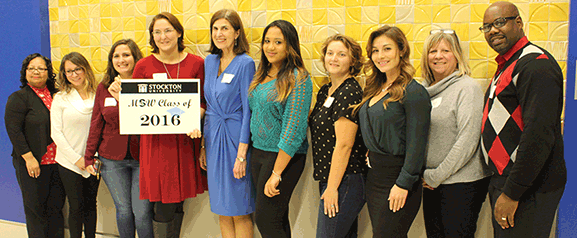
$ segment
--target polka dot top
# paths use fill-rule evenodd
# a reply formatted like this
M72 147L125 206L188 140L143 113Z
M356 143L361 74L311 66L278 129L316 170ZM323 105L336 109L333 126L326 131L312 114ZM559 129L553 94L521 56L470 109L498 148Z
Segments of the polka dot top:
M311 138L314 168L313 178L327 183L329 175L331 162L336 140L334 124L339 118L344 117L358 125L358 117L352 116L352 110L349 106L360 103L362 99L362 90L358 82L353 78L348 78L330 95L335 98L329 106L327 102L329 88L333 83L329 83L322 86L317 95L317 101L313 110L309 117L309 124L311 132ZM362 139L360 129L357 129L356 138L350 155L348 165L345 173L365 173L367 169L365 161L365 155L367 150Z

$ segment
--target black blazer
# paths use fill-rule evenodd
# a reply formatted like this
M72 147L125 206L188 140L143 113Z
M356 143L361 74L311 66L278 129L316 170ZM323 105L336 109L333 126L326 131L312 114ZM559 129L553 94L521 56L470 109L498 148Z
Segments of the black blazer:
M11 94L7 101L5 112L5 124L7 133L13 146L12 156L15 159L21 158L19 161L23 161L21 155L31 151L40 164L42 156L47 152L47 146L53 142L50 133L50 112L43 102L33 90L28 86L25 87Z

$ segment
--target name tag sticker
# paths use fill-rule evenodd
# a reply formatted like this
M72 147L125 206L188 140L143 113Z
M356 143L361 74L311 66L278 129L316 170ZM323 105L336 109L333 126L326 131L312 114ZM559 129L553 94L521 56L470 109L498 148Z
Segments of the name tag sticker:
M442 97L441 97L431 100L432 107L435 108L439 106L440 105L442 101Z
M227 83L227 84L231 83L231 82L235 75L233 74L231 74L225 73L222 78L221 83Z
M104 107L112 107L117 106L117 100L116 102L115 98L111 97L106 97L104 103Z
M153 79L156 80L167 80L168 78L167 73L154 73L153 75Z
M333 103L335 98L333 97L328 97L324 103L323 106L327 108L329 108L332 104Z

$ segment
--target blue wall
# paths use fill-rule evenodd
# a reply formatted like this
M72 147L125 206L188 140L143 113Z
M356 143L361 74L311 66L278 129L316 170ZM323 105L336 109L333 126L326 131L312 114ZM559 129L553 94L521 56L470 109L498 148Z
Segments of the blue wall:
M0 22L2 22L2 37L0 37L0 78L1 82L0 93L0 193L0 219L22 222L25 221L23 210L23 205L20 190L17 183L11 157L12 146L6 133L4 122L4 116L6 101L9 95L13 92L19 89L21 64L24 58L29 54L38 52L50 58L50 48L48 6L48 0L4 0L0 2Z
M560 204L558 222L558 236L564 238L572 238L577 237L577 216L576 212L577 200L577 190L574 190L577 183L577 159L576 161L577 154L577 102L575 99L575 88L577 52L577 30L569 30L569 40L567 64L567 72L565 120L564 138L565 146L565 157L568 173L568 179L564 195ZM569 29L573 29L577 24L577 4L570 4L570 10Z

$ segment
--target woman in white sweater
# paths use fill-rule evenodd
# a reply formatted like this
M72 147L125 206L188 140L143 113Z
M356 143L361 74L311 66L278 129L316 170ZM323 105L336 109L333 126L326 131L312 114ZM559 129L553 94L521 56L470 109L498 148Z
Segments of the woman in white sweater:
M55 159L59 166L59 171L70 206L68 218L71 238L82 238L82 229L84 224L84 234L86 238L94 238L96 227L96 197L98 189L99 180L86 171L84 161L84 154L89 131L95 92L97 84L92 70L86 58L77 52L72 52L62 57L57 83L60 92L55 95L52 105L51 114L51 136L57 147Z
M480 139L483 102L483 94L479 86L473 79L469 77L471 71L465 59L457 36L453 30L433 30L425 42L422 58L422 69L424 80L424 84L431 98L432 110L426 164L426 169L423 174L423 207L427 237L474 237L478 215L488 190L489 174L481 160L480 147Z

